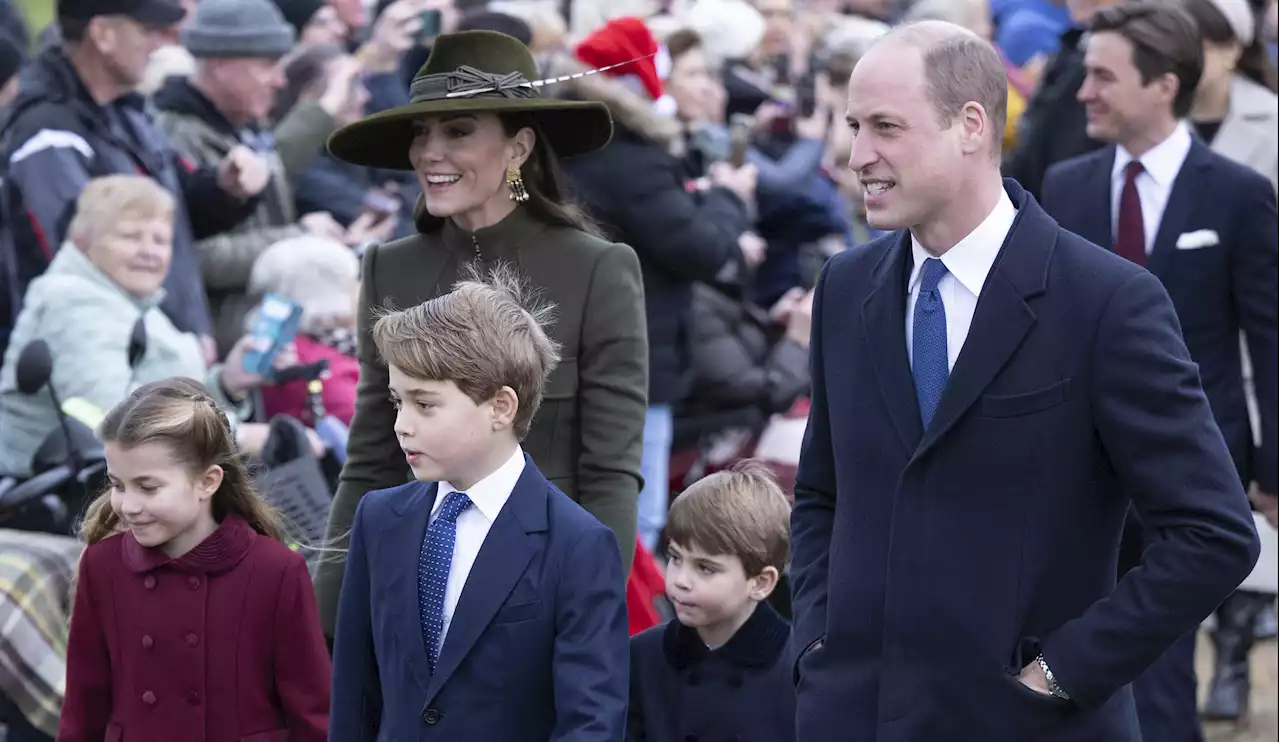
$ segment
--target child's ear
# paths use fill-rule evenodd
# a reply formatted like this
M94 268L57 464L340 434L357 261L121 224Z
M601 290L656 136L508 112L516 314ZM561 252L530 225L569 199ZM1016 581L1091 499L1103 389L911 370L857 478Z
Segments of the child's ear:
M762 602L768 599L778 584L779 578L779 572L774 566L766 566L759 575L751 578L751 588L750 597L757 602Z
M512 387L504 386L499 389L490 402L492 413L492 424L494 431L512 427L519 406L519 399Z
M225 473L222 466L214 465L207 468L200 477L197 483L197 488L200 500L204 500L211 499L221 485L225 477Z

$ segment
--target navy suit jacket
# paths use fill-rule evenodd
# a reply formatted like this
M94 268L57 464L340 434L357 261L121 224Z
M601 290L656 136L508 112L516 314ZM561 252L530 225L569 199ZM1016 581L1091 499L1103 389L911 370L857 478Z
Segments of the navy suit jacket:
M840 739L909 742L1032 740L1039 742L1137 742L1140 738L1130 683L1174 641L1198 625L1248 574L1260 548L1244 492L1189 357L1168 294L1153 275L1059 227L1014 181L1004 181L1019 214L986 280L965 342L929 429L922 429L905 342L905 314L911 257L909 233L895 233L829 260L816 289L811 350L813 396L798 472L792 526L798 742ZM1164 536L1149 548L1140 567L1117 582L1117 549L1130 501ZM1015 676L1041 652L1073 701L1043 696L1024 687Z
M369 493L361 499L354 521L337 618L330 731L332 742L497 742L619 742L625 735L628 689L629 640L621 556L613 533L547 481L527 455L524 472L486 537L451 620L434 676L427 663L418 608L418 565L421 546L437 490L436 483L413 483Z
M1174 184L1146 267L1163 282L1176 308L1187 347L1199 368L1203 387L1244 484L1256 480L1264 491L1276 494L1280 463L1280 441L1277 437L1278 386L1280 381L1278 334L1278 233L1276 194L1267 178L1216 153L1195 138ZM1056 164L1048 171L1042 188L1044 208L1061 226L1101 246L1114 250L1111 174L1117 148L1111 147ZM1255 447L1246 401L1239 338L1242 330L1247 341L1260 414L1261 447ZM1193 249L1177 249L1179 235L1202 230L1217 232L1219 244Z

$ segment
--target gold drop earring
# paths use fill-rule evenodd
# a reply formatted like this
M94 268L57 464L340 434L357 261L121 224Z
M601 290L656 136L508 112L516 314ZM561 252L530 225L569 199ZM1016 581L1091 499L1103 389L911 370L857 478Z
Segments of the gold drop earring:
M513 165L507 169L505 181L510 192L509 198L523 204L529 199L529 195L525 187L521 171L518 167Z

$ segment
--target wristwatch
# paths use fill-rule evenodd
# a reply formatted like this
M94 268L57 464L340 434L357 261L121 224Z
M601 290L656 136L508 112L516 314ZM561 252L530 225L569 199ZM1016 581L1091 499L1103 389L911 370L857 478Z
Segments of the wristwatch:
M1070 700L1069 696L1058 684L1052 671L1042 655L1038 655L1035 660L1038 664L1045 676L1050 694L1057 698L1064 700Z

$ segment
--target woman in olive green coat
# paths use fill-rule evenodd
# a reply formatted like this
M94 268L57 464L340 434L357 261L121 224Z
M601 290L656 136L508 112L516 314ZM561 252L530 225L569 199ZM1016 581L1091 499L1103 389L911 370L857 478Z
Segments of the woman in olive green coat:
M562 361L549 378L541 406L523 446L549 480L615 532L628 569L634 552L642 436L647 400L647 347L641 273L636 255L628 246L605 241L566 198L557 159L598 149L610 139L613 125L603 105L543 98L529 51L512 37L485 31L471 31L437 38L431 57L411 84L411 104L372 115L333 134L328 147L338 159L364 166L415 171L424 191L417 222L419 234L367 250L363 260L359 315L360 382L345 466L330 516L329 535L342 548L360 497L369 491L404 484L411 476L393 429L396 414L388 395L388 373L369 336L377 311L388 305L405 308L448 292L468 263L511 262L557 311L552 336L561 345ZM324 559L315 579L325 631L331 638L344 566L340 559Z

